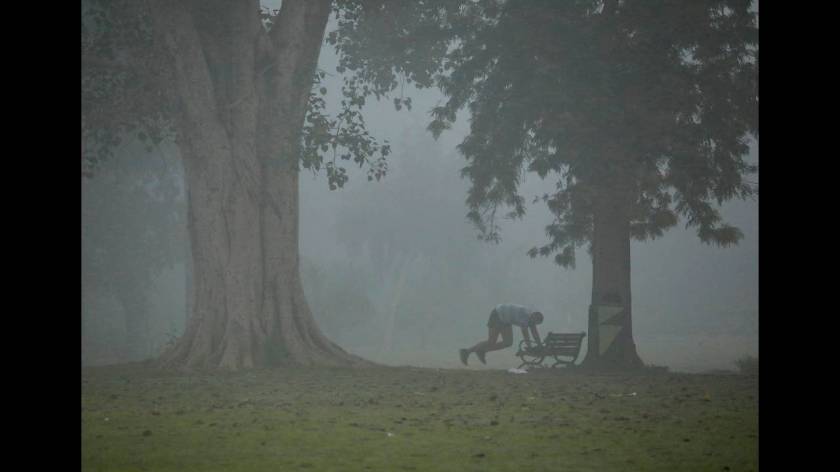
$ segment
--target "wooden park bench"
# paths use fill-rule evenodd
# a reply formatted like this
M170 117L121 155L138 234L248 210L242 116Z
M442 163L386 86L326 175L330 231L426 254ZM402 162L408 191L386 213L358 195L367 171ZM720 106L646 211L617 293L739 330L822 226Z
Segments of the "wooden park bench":
M587 335L583 332L579 333L555 333L549 332L543 341L543 345L539 346L533 344L529 345L524 339L520 342L519 349L516 354L522 361L519 367L528 366L536 367L541 366L544 360L549 357L553 357L555 361L551 368L555 367L560 364L569 365L573 365L579 356L583 338Z

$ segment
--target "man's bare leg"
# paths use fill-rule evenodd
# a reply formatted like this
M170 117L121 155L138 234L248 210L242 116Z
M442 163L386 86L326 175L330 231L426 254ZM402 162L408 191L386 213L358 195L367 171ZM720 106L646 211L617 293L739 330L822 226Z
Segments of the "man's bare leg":
M486 363L484 357L487 352L504 349L512 345L512 327L505 327L500 329L496 328L489 328L488 333L488 339L480 342L467 350L470 353L475 352L482 363ZM500 334L502 337L502 342L497 342Z
M463 364L467 365L467 360L470 354L474 352L479 352L483 353L478 358L483 361L483 355L485 346L488 346L496 344L496 340L501 332L498 329L488 328L488 339L480 342L469 348L465 349L460 349L460 357Z
M486 352L486 347L496 345L496 341L501 333L497 328L488 328L488 338L475 344L475 345L466 350L471 353L480 351Z

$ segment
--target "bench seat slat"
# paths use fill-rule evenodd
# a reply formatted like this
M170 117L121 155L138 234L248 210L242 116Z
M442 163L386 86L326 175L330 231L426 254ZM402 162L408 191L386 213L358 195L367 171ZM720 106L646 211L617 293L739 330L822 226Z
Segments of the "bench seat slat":
M564 348L562 349L546 349L529 351L527 352L539 355L575 355L579 352L579 348Z

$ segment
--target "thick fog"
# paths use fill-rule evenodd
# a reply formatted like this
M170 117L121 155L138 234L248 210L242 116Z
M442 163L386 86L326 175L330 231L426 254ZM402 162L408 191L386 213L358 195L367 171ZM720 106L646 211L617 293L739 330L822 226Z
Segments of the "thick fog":
M526 250L546 243L545 229L551 218L544 203L530 201L555 187L550 173L546 180L527 173L519 190L530 204L523 220L503 222L500 244L482 242L465 216L468 183L458 176L466 161L455 151L470 126L466 114L436 141L425 129L430 119L427 112L443 98L437 91L408 89L403 92L413 100L412 110L395 110L391 100L370 101L364 116L371 134L392 144L387 176L381 181L368 182L365 173L344 162L351 180L340 190L329 191L325 175L302 171L300 183L300 239L302 276L307 300L324 332L348 351L385 364L458 367L457 349L485 338L487 317L496 303L514 303L535 306L546 316L541 333L587 331L587 311L591 298L591 262L585 248L578 248L576 268L562 269L549 258L529 258ZM142 359L159 353L169 340L183 332L186 313L188 246L181 165L174 145L165 143L152 149L126 144L101 166L101 176L83 183L83 363L92 365ZM640 357L647 363L685 371L734 368L733 360L758 352L758 202L734 200L722 206L723 219L741 229L744 236L737 246L722 248L701 243L694 230L685 230L683 221L656 241L632 242L633 333ZM327 72L328 104L336 105L340 81L334 52L325 44L318 67ZM511 367L519 363L511 353L489 358L487 368ZM147 315L139 327L127 322L131 309L144 310ZM129 345L127 329L143 331L142 341ZM752 145L751 160L757 162L757 146Z
M377 136L392 142L394 152L387 177L381 182L367 182L362 172L355 172L344 189L330 192L322 175L301 178L301 251L304 264L304 281L310 303L329 335L351 351L381 362L453 367L459 365L454 348L477 341L486 334L485 320L496 303L532 304L547 316L541 331L572 332L587 331L587 312L591 297L591 262L585 248L578 248L576 269L562 269L549 258L530 258L525 251L546 241L545 226L552 220L544 202L531 203L524 219L504 223L501 244L478 241L477 232L466 219L464 202L468 185L457 173L466 164L455 149L469 130L467 116L459 116L458 124L435 141L425 129L429 109L443 99L437 92L411 90L413 109L396 111L390 101L371 102L364 118ZM758 202L734 200L723 205L722 217L742 230L745 238L735 247L721 248L701 243L694 230L685 230L684 222L654 241L632 243L633 332L639 352L645 362L680 370L733 369L733 359L758 354ZM520 190L528 202L554 188L555 180L526 173ZM336 58L325 48L318 67L332 72ZM489 359L488 368L517 365L515 357ZM757 162L757 146L751 147L751 160Z

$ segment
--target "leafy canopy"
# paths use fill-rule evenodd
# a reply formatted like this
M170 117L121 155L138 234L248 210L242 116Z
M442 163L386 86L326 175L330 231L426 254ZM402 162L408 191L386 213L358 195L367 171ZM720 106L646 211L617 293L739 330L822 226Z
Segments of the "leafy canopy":
M639 239L656 238L683 218L704 242L725 245L737 243L741 231L723 222L714 205L733 198L751 198L758 189L746 178L758 168L745 160L750 136L758 137L757 111L758 19L750 1L736 0L675 1L671 0L469 1L438 1L415 2L349 1L356 13L340 23L335 47L346 56L345 66L385 90L397 77L439 87L448 100L431 110L429 130L437 136L452 125L459 110L468 110L472 128L458 149L468 162L462 173L472 184L467 196L468 218L477 226L483 239L498 241L497 210L507 208L510 219L524 216L526 203L518 188L525 171L557 178L555 193L541 196L555 217L546 229L550 242L529 252L532 256L555 254L557 264L574 266L574 248L591 240L594 213L599 197L628 202L632 237ZM376 51L366 59L358 51Z
M85 0L82 4L82 138L82 174L89 177L124 142L142 141L152 151L165 140L177 140L178 134L176 115L179 111L179 98L173 95L173 68L161 36L153 30L147 3L128 0ZM302 167L316 171L325 168L330 189L341 187L348 178L341 162L351 160L361 167L368 166L368 180L381 179L387 171L387 158L391 150L387 142L379 142L367 129L361 110L370 94L380 98L392 88L373 87L364 80L353 77L345 78L341 91L342 98L338 112L329 114L324 97L328 91L322 84L326 71L317 70L312 80L305 123L299 134L302 146L298 161ZM255 18L267 32L274 28L283 11L263 8ZM197 18L219 13L212 5L196 2L188 6ZM224 82L225 68L215 67L208 63L208 69L215 82ZM341 15L346 7L340 1L334 4L336 16ZM410 98L401 98L394 105L410 107Z
M365 127L362 110L368 97L380 99L400 90L393 99L396 109L413 106L404 86L440 88L447 100L432 109L429 129L436 137L452 125L461 109L470 113L471 130L458 149L468 162L461 174L472 183L467 198L468 216L485 240L500 240L497 211L507 209L506 217L522 218L527 202L518 189L525 172L556 178L556 191L542 196L555 218L546 228L549 242L529 254L554 255L560 265L574 265L574 248L591 240L594 210L600 197L628 202L632 237L639 239L656 238L683 218L705 243L737 244L741 231L723 222L715 206L733 198L750 198L758 192L749 175L757 172L757 165L745 161L750 137L758 138L758 15L749 0L702 0L687 2L668 0L530 0L430 0L394 3L383 0L337 0L333 4L337 27L326 35L326 42L338 51L343 82L340 111L333 117L326 112L324 71L316 71L303 133L300 165L315 170L325 167L331 190L347 181L341 160L368 166L368 180L384 176L390 145L376 141ZM132 129L158 143L171 113L160 73L141 75L136 67L83 67L83 126L99 143L112 144ZM164 68L139 7L114 10L90 0L86 18L83 14L83 64L125 65L127 56L153 70ZM106 103L112 108L124 102L123 113L103 113L96 105ZM264 26L271 29L274 12L262 12Z

